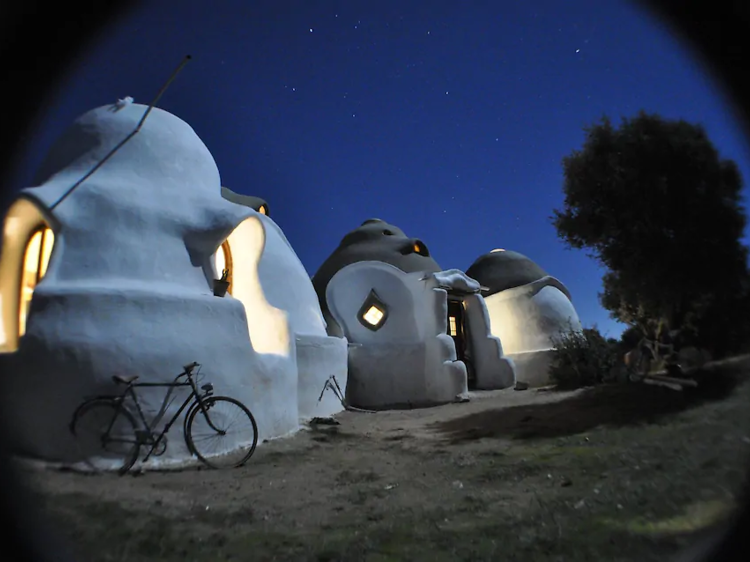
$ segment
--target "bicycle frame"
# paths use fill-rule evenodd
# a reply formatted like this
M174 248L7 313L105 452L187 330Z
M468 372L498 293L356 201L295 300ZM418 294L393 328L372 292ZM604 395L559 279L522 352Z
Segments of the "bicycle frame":
M187 408L186 421L192 408L199 407L211 428L220 433L220 430L214 426L206 409L203 400L209 393L201 394L195 382L191 371L185 370L171 382L165 383L154 383L148 382L128 384L122 394L113 397L117 399L118 406L114 416L105 434L107 438L121 410L125 408L125 401L129 396L133 400L138 415L147 435L147 439L143 439L137 435L137 440L139 444L151 445L142 461L146 462L153 453L157 446L168 432L181 414ZM147 419L139 402L135 388L158 387L169 388L190 387L191 391L185 400L157 436L154 432L154 427L161 421L163 414L157 416L150 424ZM166 410L169 393L168 393L161 407ZM187 382L178 382L181 377L187 377ZM113 398L112 396L96 398Z

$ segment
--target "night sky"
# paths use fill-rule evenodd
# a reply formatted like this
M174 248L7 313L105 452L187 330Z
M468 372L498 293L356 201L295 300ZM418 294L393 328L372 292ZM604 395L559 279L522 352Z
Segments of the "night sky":
M723 156L737 160L745 178L750 179L749 152L724 98L696 60L656 21L628 2L587 0L506 2L409 1L153 0L106 32L82 60L50 104L15 177L16 187L29 186L36 166L55 138L81 113L127 96L147 105L186 53L193 57L158 104L188 122L211 150L227 188L264 198L311 276L344 235L367 218L379 217L424 240L441 267L467 269L476 257L497 247L523 252L568 286L583 322L616 337L621 330L598 304L602 271L583 252L564 249L548 219L562 200L562 157L583 143L583 126L606 114L617 121L642 109L703 124Z

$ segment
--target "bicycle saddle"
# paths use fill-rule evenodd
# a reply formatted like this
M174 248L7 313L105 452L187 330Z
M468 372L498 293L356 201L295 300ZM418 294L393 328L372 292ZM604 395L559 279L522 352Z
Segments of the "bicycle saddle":
M126 384L130 384L137 380L139 377L139 375L133 375L125 377L119 375L115 375L111 378L115 383Z

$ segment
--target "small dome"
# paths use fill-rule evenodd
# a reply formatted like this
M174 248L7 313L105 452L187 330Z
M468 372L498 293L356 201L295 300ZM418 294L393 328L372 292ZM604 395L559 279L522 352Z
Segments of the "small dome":
M434 260L424 242L416 238L409 237L399 228L380 219L373 218L365 221L358 227L345 235L339 245L313 276L312 280L319 297L322 310L326 313L325 291L329 281L338 271L351 264L363 261L377 261L387 263L405 272L436 272L442 270Z
M467 269L466 274L488 289L482 291L483 296L487 296L536 281L549 275L540 267L527 257L519 253L502 249L496 249L481 256Z

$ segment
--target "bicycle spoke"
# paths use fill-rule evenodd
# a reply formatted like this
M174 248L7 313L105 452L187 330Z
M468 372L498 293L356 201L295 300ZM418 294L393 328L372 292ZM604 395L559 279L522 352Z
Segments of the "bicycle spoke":
M98 400L85 405L77 412L71 428L74 436L81 460L93 471L116 470L125 473L136 461L140 445L136 436L135 423L132 417L127 411L119 409L118 405L113 401L107 400Z
M251 413L244 405L234 399L223 397L212 397L205 400L206 413L199 407L191 413L187 426L188 437L196 454L202 461L210 466L238 466L245 463L254 451L257 441L257 427Z

